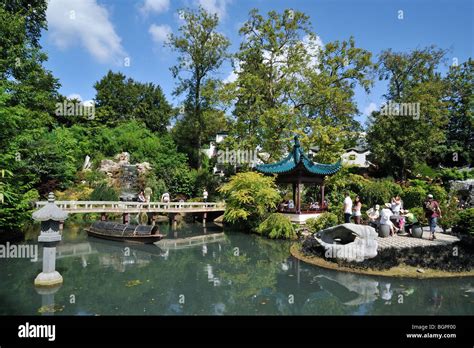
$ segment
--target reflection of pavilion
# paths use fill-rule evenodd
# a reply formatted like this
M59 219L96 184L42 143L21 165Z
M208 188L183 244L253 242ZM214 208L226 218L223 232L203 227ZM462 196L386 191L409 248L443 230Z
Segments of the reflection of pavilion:
M256 170L267 175L277 174L277 183L284 184L292 183L294 208L287 208L281 209L281 212L288 216L292 222L304 224L305 220L327 210L327 205L324 195L324 182L326 177L334 174L340 170L341 166L341 161L331 164L314 163L303 151L298 138L295 135L293 148L287 157L278 162L270 164L264 164L256 166ZM312 184L320 186L320 199L318 206L308 207L301 206L301 184Z

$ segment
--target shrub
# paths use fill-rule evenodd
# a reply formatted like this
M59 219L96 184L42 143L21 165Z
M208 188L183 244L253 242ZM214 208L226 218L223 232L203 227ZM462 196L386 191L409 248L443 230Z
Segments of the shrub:
M406 188L405 188L401 196L403 203L404 208L406 209L410 209L423 206L423 203L426 198L427 193L425 189L421 187L417 186L410 186Z
M425 213L423 208L421 207L416 207L414 208L409 208L410 212L414 214L420 223L420 224L425 225L428 223L426 216L425 218Z
M338 224L338 216L333 213L329 212L325 212L316 218L311 218L306 221L306 225L311 233L314 233L330 227L334 226Z
M426 182L419 180L412 180L409 186L404 189L401 196L404 204L404 208L410 209L410 208L423 206L423 204L426 198L427 194L433 194L435 200L437 200L440 204L446 202L447 198L447 193L444 188L438 185L431 185Z
M474 208L468 208L470 209L466 209L459 212L459 217L456 224L453 228L453 232L464 234L467 234L471 236L474 236Z
M277 213L272 213L256 228L256 232L272 239L295 239L297 236L293 225L289 219L285 216L281 214Z
M401 187L390 179L385 179L381 180L377 180L368 182L364 185L359 194L363 205L367 207L372 207L377 204L381 205L387 202L390 202L391 198L395 196L400 195L402 191Z
M251 227L256 227L265 217L269 211L275 209L277 203L280 198L273 177L267 177L255 172L243 172L232 176L229 182L221 186L218 190L226 197L226 210L224 216L224 220L234 224L239 223Z
M119 196L117 192L114 188L110 187L105 183L100 183L94 190L91 194L89 198L92 201L117 201L119 200Z
M457 223L459 218L459 214L457 206L458 203L455 197L452 197L450 201L447 203L441 203L440 206L442 213L442 218L439 219L439 224L443 229L445 231L453 227Z

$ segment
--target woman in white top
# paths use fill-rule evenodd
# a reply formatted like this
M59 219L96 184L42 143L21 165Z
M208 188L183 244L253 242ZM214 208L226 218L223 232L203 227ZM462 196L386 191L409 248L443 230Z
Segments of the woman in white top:
M362 204L359 196L356 196L354 203L355 203L354 206L353 211L354 209L354 216L355 224L361 224L361 216L362 216L361 212Z
M401 205L401 200L400 196L395 196L397 197L392 198L391 205L391 209L394 215L400 215Z

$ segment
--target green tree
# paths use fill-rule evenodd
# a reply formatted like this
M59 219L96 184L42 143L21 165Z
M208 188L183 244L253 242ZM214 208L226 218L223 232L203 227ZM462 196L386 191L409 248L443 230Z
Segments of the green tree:
M473 91L474 81L474 61L470 57L467 61L457 66L452 65L446 78L449 88L448 104L449 114L449 122L447 126L447 150L444 159L444 163L448 165L462 166L474 162L474 95Z
M407 178L413 169L423 163L439 163L440 155L446 149L444 128L447 123L447 105L444 100L446 88L446 84L437 70L446 52L432 47L405 53L394 53L390 49L381 53L379 61L379 79L388 81L388 89L385 99L402 107L406 103L412 107L412 115L397 115L401 108L386 108L387 112L373 112L370 118L367 138L372 154L372 161L380 166L382 172L403 179Z
M236 120L232 128L232 135L240 141L235 146L252 149L258 146L271 156L264 161L272 161L280 158L295 133L300 133L303 145L319 146L321 150L319 156L321 160L327 160L331 152L336 158L342 153L342 149L349 144L351 132L361 128L353 118L358 113L353 97L357 82L368 91L372 82L370 75L373 65L370 60L371 54L367 51L356 47L352 38L348 41L328 43L324 47L311 28L310 18L303 13L287 9L282 14L272 10L265 18L255 9L250 12L250 19L240 28L240 33L244 38L235 57L237 80L226 87L225 100L236 100L233 112Z
M180 35L171 34L167 45L178 53L178 63L170 69L174 78L178 78L178 85L174 92L175 96L185 94L185 114L182 122L189 123L194 129L191 141L196 150L192 153L195 158L197 167L201 168L201 151L202 145L205 140L206 128L206 110L210 107L206 105L209 100L208 93L203 93L207 85L208 91L213 79L212 75L217 71L225 59L229 41L217 31L219 20L217 14L210 14L200 7L198 11L186 10L182 11L184 23L179 29Z
M109 71L101 80L95 83L96 95L95 100L97 107L97 118L96 122L104 122L109 125L116 125L120 122L128 120L135 119L143 121L149 130L165 133L173 112L172 108L166 99L160 86L155 85L152 83L141 83L128 78L120 72L116 73Z
M224 220L233 224L241 224L241 227L249 226L247 227L255 228L267 215L269 211L275 209L277 203L280 198L273 177L266 177L259 173L253 172L243 172L237 174L231 178L229 182L221 186L219 190L226 198L226 210L224 216Z

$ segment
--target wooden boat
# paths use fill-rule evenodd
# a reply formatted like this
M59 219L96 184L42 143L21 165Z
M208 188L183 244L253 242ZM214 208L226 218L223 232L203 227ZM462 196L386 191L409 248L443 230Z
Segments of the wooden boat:
M158 226L138 225L123 224L114 222L102 221L95 221L90 227L85 229L89 236L110 240L133 243L146 244L150 244L158 241L165 237L165 236L159 233Z

